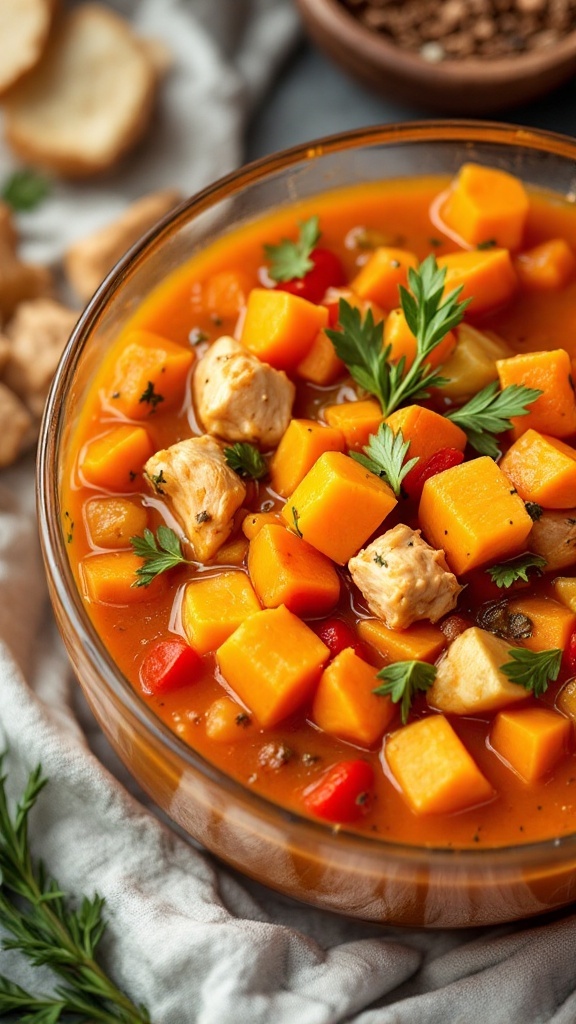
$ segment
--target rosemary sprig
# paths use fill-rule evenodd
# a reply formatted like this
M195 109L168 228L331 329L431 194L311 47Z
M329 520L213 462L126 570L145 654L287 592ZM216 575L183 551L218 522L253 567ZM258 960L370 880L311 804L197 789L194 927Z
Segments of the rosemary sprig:
M541 390L529 388L523 385L511 385L500 391L497 382L492 382L479 392L463 406L445 416L464 430L472 447L481 454L497 459L502 454L494 436L512 428L511 417L526 415L529 411L528 407L542 394Z
M191 564L189 560L184 556L179 538L172 529L164 525L160 525L156 532L156 538L150 529L145 528L142 537L136 536L130 538L130 543L135 553L144 560L144 564L136 570L136 579L132 587L147 587L159 575L181 564Z
M376 435L370 435L368 443L363 449L364 454L350 452L351 457L370 471L385 480L389 485L396 496L400 496L402 480L419 461L418 457L404 461L410 445L410 441L405 441L401 429L396 434L389 425L383 422L379 427Z

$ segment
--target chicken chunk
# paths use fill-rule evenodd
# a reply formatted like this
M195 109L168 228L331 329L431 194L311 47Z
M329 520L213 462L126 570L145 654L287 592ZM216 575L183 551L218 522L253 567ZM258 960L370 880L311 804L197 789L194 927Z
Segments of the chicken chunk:
M576 564L576 509L568 509L560 511L544 511L539 519L535 521L527 541L530 550L546 559L546 571L553 571L565 568Z
M510 653L511 644L478 627L471 627L454 640L438 666L435 680L427 695L428 702L432 707L449 714L473 714L493 711L527 698L530 694L523 686L511 682L501 670L503 665L512 661Z
M434 549L422 539L419 530L415 531L404 524L399 524L378 538L349 561L348 566L354 582L362 593L371 611L393 629L405 629L417 620L428 619L434 623L455 607L461 587L456 578L449 570L443 552Z
M36 299L21 303L14 316L5 329L5 334L11 344L10 354L3 373L3 380L25 403L35 416L41 416L51 381L63 350L77 318L75 312L50 299Z
M205 431L229 441L242 441L256 443L265 448L276 446L289 424L296 389L284 372L272 368L247 351L233 338L225 336L214 342L197 365L193 385L194 399L198 415Z
M212 438L204 436L184 440L154 454L144 465L146 478L157 495L163 496L181 525L198 561L205 562L213 557L232 531L234 514L244 501L246 489L238 475L228 467L220 444Z

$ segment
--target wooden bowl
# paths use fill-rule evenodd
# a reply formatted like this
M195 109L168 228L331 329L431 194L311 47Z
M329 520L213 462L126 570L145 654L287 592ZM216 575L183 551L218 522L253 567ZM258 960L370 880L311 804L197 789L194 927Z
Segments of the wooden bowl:
M346 71L380 94L408 104L448 114L481 115L520 105L548 92L567 80L576 70L576 30L570 33L559 42L549 47L512 57L500 58L472 58L445 60L436 64L426 61L416 53L401 49L376 32L363 25L339 0L296 0L304 24L312 40Z

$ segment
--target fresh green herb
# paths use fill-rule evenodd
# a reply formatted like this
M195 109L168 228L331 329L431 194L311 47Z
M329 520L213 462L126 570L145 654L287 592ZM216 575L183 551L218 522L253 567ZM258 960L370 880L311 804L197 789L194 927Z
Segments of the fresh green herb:
M368 444L362 449L365 454L351 452L351 457L371 472L385 480L393 490L396 497L400 496L402 480L419 461L417 457L404 461L410 445L410 440L405 442L401 429L395 434L390 425L383 422L379 427L376 435L370 435Z
M543 511L542 506L534 502L529 502L525 502L525 507L528 514L533 521L538 521L542 517Z
M498 587L507 589L518 580L528 582L528 573L530 569L534 569L537 575L541 575L547 563L545 558L536 554L526 553L503 563L492 566L486 570L492 580Z
M294 529L296 533L302 540L303 534L299 526L299 519L300 517L296 507L292 506L291 510L293 519Z
M180 540L172 529L161 524L156 531L156 539L150 529L146 528L142 537L136 536L129 538L135 554L144 559L144 564L136 570L137 579L131 586L136 587L148 586L158 575L175 567L180 564L192 564L184 557Z
M284 238L278 245L264 245L265 258L270 262L269 275L276 283L304 277L315 265L310 257L320 238L319 217L315 215L299 223L299 234L297 242Z
M224 448L224 454L227 465L240 476L259 480L266 476L267 472L267 466L264 458L258 449L252 444L245 442L238 442L232 446Z
M543 651L536 651L520 648L507 651L513 660L501 666L501 671L513 682L532 692L535 697L541 696L547 689L549 682L557 679L560 670L563 653L561 649L554 649Z
M150 1018L145 1008L136 1006L107 976L95 959L96 950L105 930L102 912L104 901L101 897L84 898L76 911L68 907L67 898L56 881L48 877L41 862L34 863L30 853L28 837L28 816L47 781L38 767L31 775L13 814L9 810L5 787L6 776L0 777L0 919L10 938L3 940L3 948L21 951L33 965L50 969L59 981L51 995L31 993L0 975L0 1016L14 1014L22 1024L55 1024L66 1019L114 1024L149 1024Z
M4 184L0 193L0 198L10 206L15 212L27 212L32 210L40 204L48 195L50 191L50 183L45 177L30 169L23 169L13 172Z
M147 387L139 399L139 403L146 403L151 406L152 410L155 410L158 404L164 401L164 396L156 392L152 381L147 381Z
M480 251L487 250L497 247L497 240L493 238L489 238L478 243L476 248Z
M376 553L373 558L373 562L380 567L388 568L388 562L378 553Z
M163 495L166 494L161 484L166 484L167 481L163 473L163 469L160 469L160 472L157 474L151 474L149 478L156 492Z
M386 666L377 673L377 678L384 680L384 684L374 689L374 693L378 695L388 695L394 703L401 703L401 711L402 723L406 724L414 696L419 691L426 691L431 687L436 677L436 669L433 665L420 661L411 661L397 662Z
M511 385L500 391L497 382L492 382L479 392L464 406L447 414L447 418L464 430L471 446L482 455L487 455L495 459L502 454L494 436L512 428L511 417L526 415L529 411L528 407L542 394L541 390L528 388L523 385Z
M410 267L408 277L412 295L400 285L400 301L407 323L417 342L416 355L411 367L407 369L405 356L396 363L390 363L391 345L383 346L383 321L375 325L372 311L368 310L363 320L358 308L353 308L342 298L339 303L339 329L326 331L334 346L337 355L345 362L352 377L364 389L378 398L385 417L408 400L417 401L429 397L429 387L440 387L446 380L438 375L426 361L431 352L440 344L447 332L460 322L469 300L459 301L461 286L442 298L446 271L438 268L434 256L430 254L416 271Z

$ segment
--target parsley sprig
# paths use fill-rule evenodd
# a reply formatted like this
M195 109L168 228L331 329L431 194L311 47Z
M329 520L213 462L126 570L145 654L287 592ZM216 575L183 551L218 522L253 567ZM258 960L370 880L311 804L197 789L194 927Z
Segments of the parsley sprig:
M511 385L500 391L497 382L492 382L479 392L462 407L447 414L447 418L464 430L471 446L482 455L487 455L495 459L499 457L501 452L494 436L512 428L511 417L526 415L529 411L528 407L542 394L541 390L530 388L523 385Z
M386 666L377 673L377 678L384 680L382 685L374 689L374 693L378 695L388 695L393 703L401 703L401 713L402 723L406 724L414 697L418 691L427 691L433 684L436 677L436 666L421 661L414 660L398 662Z
M55 1024L68 1018L75 1021L91 1021L109 1024L149 1024L150 1018L146 1008L136 1006L107 976L95 959L96 951L105 929L102 913L104 901L100 896L84 897L77 909L72 910L57 881L48 877L41 862L33 863L28 842L28 816L47 781L38 767L31 775L14 812L10 813L5 787L6 776L0 777L0 919L10 938L3 940L3 948L21 951L33 965L50 969L58 981L52 994L31 993L0 974L0 1016L14 1013L22 1024Z
M559 675L563 653L561 649L553 649L542 651L534 651L522 648L508 650L508 653L513 660L503 665L500 669L512 682L522 686L536 697L541 696L547 689L550 681L555 681Z
M224 448L224 455L227 465L239 475L243 477L259 480L266 476L268 471L266 461L258 449L253 445L247 442L238 442L231 446Z
M410 445L410 441L405 441L401 429L396 434L389 425L383 422L379 427L376 435L371 435L367 445L362 449L365 454L350 452L352 458L373 473L384 479L389 485L396 496L400 496L402 480L419 461L417 457L404 461Z
M525 582L529 581L528 571L534 569L537 575L541 575L547 563L544 557L530 553L526 553L515 558L499 564L489 567L486 571L490 576L493 582L500 588L508 589L514 582L521 580Z
M50 183L45 177L30 169L21 169L13 172L4 183L0 191L0 198L5 202L16 212L27 212L36 208L48 195L50 191Z
M326 330L339 358L343 360L353 378L361 387L379 400L385 417L408 400L418 401L427 398L431 387L440 387L445 381L426 361L448 332L461 321L469 300L459 300L462 287L455 289L443 298L446 270L438 268L434 255L429 255L417 270L410 268L408 277L411 293L400 285L400 302L408 325L416 339L416 354L412 365L407 369L405 356L394 363L390 362L392 346L383 346L383 322L375 324L371 309L362 319L360 311L341 299L339 303L339 330Z
M315 215L299 223L299 234L297 240L284 239L277 245L264 245L265 255L270 264L268 270L269 275L275 282L282 282L302 278L315 266L310 257L320 238L319 217Z
M136 587L148 587L157 576L181 564L192 564L183 554L181 543L175 532L170 528L161 524L156 531L156 538L150 528L145 528L142 537L136 536L129 538L135 554L144 559L144 564L136 570L137 579L131 586Z

